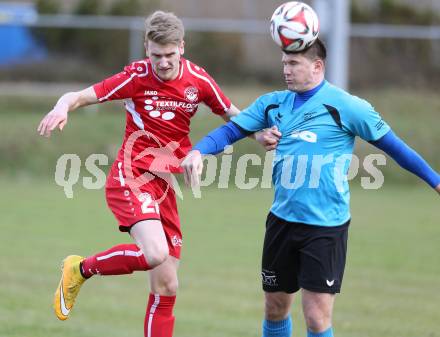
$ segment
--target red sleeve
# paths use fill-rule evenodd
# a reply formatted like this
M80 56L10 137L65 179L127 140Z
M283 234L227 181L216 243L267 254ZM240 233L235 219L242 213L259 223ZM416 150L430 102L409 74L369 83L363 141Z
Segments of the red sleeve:
M211 108L212 112L219 115L223 115L230 108L231 102L228 97L224 94L218 85L215 81L204 69L197 66L188 62L189 71L196 77L199 79L199 84L201 92L200 95L201 99L205 104Z
M138 61L140 62L135 62L125 67L123 71L93 85L93 87L99 101L102 102L113 100L123 99L133 97L135 93L136 82L138 77L142 77L148 75L148 67L146 61Z

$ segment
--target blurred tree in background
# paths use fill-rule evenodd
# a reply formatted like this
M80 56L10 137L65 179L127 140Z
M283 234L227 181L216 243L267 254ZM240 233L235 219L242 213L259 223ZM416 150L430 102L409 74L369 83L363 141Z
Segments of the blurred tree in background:
M357 88L365 88L390 85L413 88L429 85L435 86L440 80L440 68L439 63L440 41L436 40L411 39L359 38L351 38L351 86ZM353 0L351 8L351 19L353 23L381 23L401 25L431 25L440 24L440 15L436 12L427 8L406 5L393 0L380 0L377 6L370 9L362 8L359 0Z
M35 28L33 31L38 40L42 42L50 52L49 58L42 64L25 64L13 68L1 69L0 73L5 80L65 81L76 82L92 82L118 71L128 62L130 32L126 30L77 29L63 28L58 29L48 28ZM96 0L79 0L69 14L78 15L140 16L145 17L158 7L158 0L143 1L139 0L123 0L108 2ZM39 14L60 14L63 10L59 1L49 0L37 0L36 4ZM143 41L138 42L142 45Z
M243 68L242 70L243 56L242 39L240 34L209 32L187 32L185 56L195 63L199 64L205 68L219 81L226 81L235 82L243 79Z
M400 3L394 0L380 0L377 6L372 9L368 10L360 6L360 0L352 0L351 9L351 19L353 23L378 23L397 24L408 25L412 24L417 25L421 25L440 24L440 16L434 11L428 8L420 8Z

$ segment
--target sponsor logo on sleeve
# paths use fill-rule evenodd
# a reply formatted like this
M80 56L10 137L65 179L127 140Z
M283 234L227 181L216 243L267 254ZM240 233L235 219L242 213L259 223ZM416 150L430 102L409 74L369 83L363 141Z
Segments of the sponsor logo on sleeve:
M380 121L375 124L375 127L377 131L381 130L385 123L382 118Z

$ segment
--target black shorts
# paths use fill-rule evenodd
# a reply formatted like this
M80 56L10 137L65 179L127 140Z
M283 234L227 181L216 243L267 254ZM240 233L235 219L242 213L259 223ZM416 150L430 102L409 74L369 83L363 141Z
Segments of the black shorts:
M342 225L334 227L317 226L285 221L270 213L267 218L262 261L262 278L263 290L267 292L279 292L293 293L302 288L313 292L330 293L340 293L346 259L348 228L350 221Z

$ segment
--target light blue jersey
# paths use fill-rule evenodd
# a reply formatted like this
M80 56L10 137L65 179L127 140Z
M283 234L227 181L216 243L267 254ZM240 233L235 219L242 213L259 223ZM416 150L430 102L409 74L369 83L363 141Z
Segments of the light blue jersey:
M276 149L272 177L275 190L275 195L271 210L275 215L287 221L324 226L337 226L343 224L350 219L349 200L349 190L347 175L351 160L356 135L367 141L376 141L391 129L369 103L330 84L326 81L319 91L300 107L293 110L295 93L287 90L274 92L261 96L250 106L231 120L245 130L253 132L276 125L282 134L280 141Z

